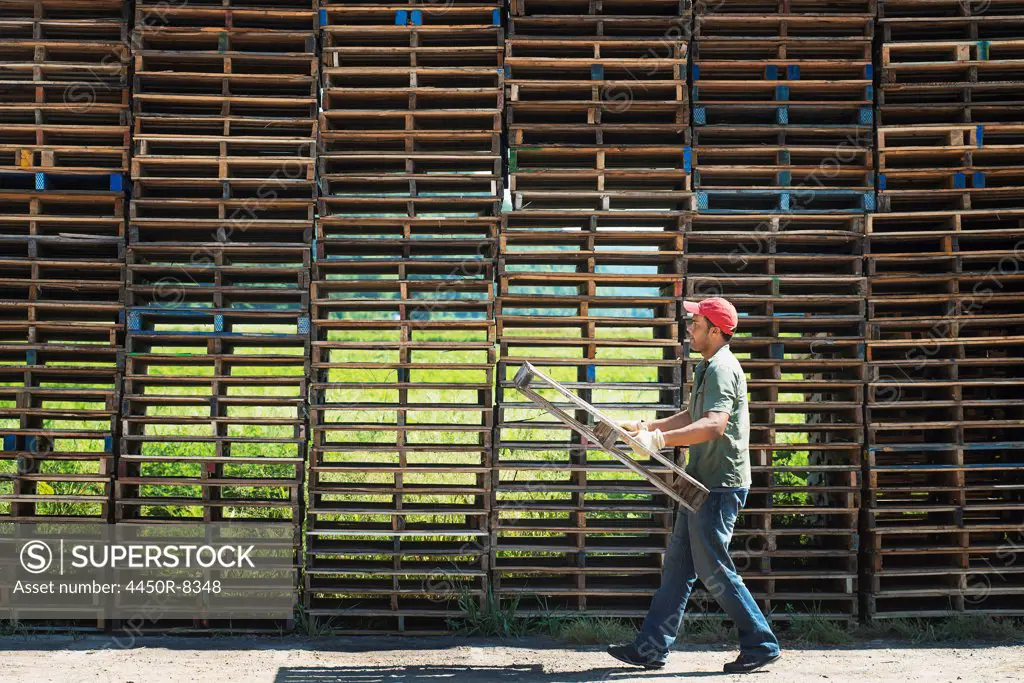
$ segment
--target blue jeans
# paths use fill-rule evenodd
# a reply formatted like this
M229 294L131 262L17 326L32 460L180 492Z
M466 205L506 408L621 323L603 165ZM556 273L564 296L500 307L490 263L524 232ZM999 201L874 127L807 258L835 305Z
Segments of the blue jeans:
M741 654L761 657L780 653L779 642L736 569L727 551L737 517L747 498L748 488L715 488L696 514L680 508L666 554L661 586L656 593L635 644L642 656L652 659L664 659L677 637L687 601L698 577L738 629Z

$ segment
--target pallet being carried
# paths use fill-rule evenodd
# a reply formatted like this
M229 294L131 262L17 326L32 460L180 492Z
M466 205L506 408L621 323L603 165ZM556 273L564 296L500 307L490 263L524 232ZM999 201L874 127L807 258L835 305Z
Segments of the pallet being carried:
M542 407L569 427L600 447L606 452L615 457L630 469L644 477L654 486L678 502L689 511L696 513L710 492L707 488L684 472L680 467L657 451L647 450L650 456L671 470L676 476L675 482L667 482L633 459L628 453L617 446L616 441L621 440L631 447L644 448L642 444L600 411L540 371L529 362L524 362L515 377L514 384L520 393ZM532 387L541 382L545 389L551 389L568 401L595 418L597 424L594 428L582 423L542 396Z

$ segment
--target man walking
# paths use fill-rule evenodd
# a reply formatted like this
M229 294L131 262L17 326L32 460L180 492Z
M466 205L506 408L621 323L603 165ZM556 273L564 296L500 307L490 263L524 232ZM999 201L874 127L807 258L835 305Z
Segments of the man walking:
M661 420L626 422L622 426L650 449L659 450L667 446L688 446L690 451L685 471L710 489L709 496L696 514L679 509L665 558L663 577L642 627L632 644L609 646L608 653L623 662L649 669L662 668L680 627L687 600L698 577L738 629L741 653L737 659L724 665L725 673L745 673L759 669L781 657L778 640L735 568L728 551L737 515L745 503L751 482L749 456L749 419L746 380L741 367L728 345L739 321L734 305L717 296L697 303L686 301L683 308L694 316L687 325L691 348L701 354L704 359L696 366L687 410Z

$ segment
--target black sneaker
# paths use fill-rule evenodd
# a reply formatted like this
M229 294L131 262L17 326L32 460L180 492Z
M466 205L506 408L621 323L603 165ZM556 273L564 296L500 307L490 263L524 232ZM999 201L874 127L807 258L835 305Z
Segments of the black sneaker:
M666 659L653 659L645 657L640 653L634 644L631 643L627 645L611 645L607 649L608 654L620 661L631 665L643 667L645 669L660 669L664 667L666 663Z
M772 655L759 656L747 655L741 654L735 661L726 663L723 668L724 673L749 673L757 670L777 660L781 657L780 652Z

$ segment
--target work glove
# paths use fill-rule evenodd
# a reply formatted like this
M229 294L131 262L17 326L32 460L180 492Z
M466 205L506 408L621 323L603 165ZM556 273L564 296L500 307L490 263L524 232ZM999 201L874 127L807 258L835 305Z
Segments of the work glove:
M621 422L619 423L619 427L631 434L647 429L645 420L640 419L638 420L633 420Z
M653 431L641 430L634 436L635 440L640 442L646 448L652 451L657 452L665 447L665 441L663 433L659 428ZM633 452L639 457L647 457L648 454L633 445Z

